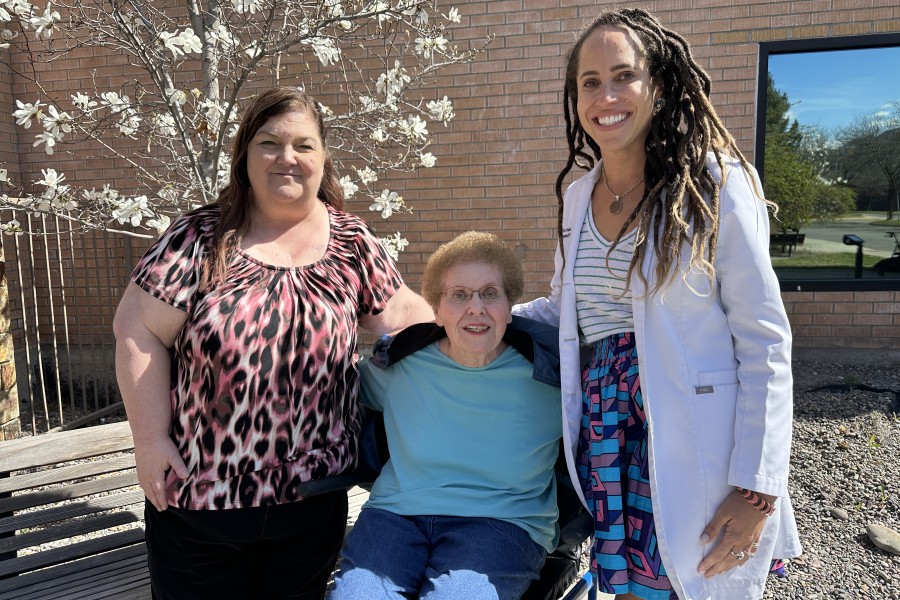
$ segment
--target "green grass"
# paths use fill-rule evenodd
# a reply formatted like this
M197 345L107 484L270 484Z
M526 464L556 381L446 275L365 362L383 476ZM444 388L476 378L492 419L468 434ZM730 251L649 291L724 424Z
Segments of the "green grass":
M773 256L773 266L777 268L818 268L822 267L849 268L855 268L855 253L837 253L809 252L801 250L796 250L790 257ZM883 257L863 255L863 266L867 268L872 266Z
M883 219L885 220L878 220L869 222L868 224L873 226L890 227L900 227L900 219L895 219L889 220Z

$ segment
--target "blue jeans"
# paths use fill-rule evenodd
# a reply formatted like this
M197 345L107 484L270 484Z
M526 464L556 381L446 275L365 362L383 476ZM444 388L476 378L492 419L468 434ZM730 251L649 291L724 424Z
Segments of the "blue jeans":
M511 523L495 519L439 516L404 516L373 508L362 510L341 554L340 570L327 600L363 600L417 598L432 600L517 600L538 577L546 557L545 549L532 540L525 530Z

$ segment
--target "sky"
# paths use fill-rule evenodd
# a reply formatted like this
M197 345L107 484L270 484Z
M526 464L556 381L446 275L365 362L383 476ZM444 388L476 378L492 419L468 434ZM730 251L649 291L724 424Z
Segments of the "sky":
M774 79L776 89L786 94L792 106L790 115L802 125L816 125L829 130L848 124L856 116L868 115L884 109L886 102L893 100L900 101L900 47L819 52L780 54L770 54L768 68Z

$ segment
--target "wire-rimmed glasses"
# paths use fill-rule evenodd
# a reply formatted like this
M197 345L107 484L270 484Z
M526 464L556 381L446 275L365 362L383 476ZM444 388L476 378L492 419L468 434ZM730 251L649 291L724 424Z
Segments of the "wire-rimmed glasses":
M504 288L499 286L489 285L476 290L461 286L456 286L446 289L441 295L445 296L449 303L457 305L466 305L472 298L476 293L484 304L494 304L506 299Z

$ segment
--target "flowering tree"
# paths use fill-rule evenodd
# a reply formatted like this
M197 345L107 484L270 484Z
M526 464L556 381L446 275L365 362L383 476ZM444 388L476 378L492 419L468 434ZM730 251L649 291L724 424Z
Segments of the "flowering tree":
M400 195L379 185L379 178L389 171L409 171L434 165L437 159L428 150L431 125L448 123L454 116L452 100L424 93L435 72L447 66L472 61L484 46L460 50L447 40L447 29L461 19L455 7L442 14L434 0L188 0L178 7L163 0L67 0L41 8L24 0L0 0L0 58L22 77L33 79L39 97L16 99L15 123L35 133L32 144L45 150L48 161L65 152L82 157L86 147L129 168L128 178L136 182L136 188L122 194L111 183L79 190L51 165L42 170L43 178L25 185L9 181L5 170L0 170L5 193L0 196L0 208L11 209L14 217L0 226L7 231L20 231L15 211L58 215L86 228L123 229L134 236L153 237L176 215L213 200L228 178L230 141L236 131L242 102L257 90L261 72L282 84L304 85L317 97L322 84L341 96L340 106L322 106L346 198L360 194L372 199L370 208L385 218L408 209ZM47 64L83 48L126 55L137 76L116 89L104 89L94 80L92 87L59 97L47 91L35 69L24 74L22 65ZM407 244L399 233L384 239L393 256ZM28 61L13 61L14 53L27 53Z

